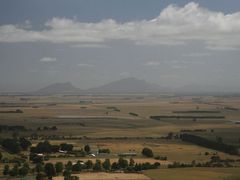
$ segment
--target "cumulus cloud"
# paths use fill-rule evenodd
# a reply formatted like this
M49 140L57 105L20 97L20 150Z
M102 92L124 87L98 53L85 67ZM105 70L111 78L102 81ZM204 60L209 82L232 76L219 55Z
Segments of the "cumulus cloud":
M57 61L57 59L52 57L44 57L39 60L42 62L53 62Z
M87 43L103 43L112 40L129 40L138 45L157 45L161 44L170 45L181 45L191 40L203 41L208 49L214 50L225 49L224 50L238 48L240 45L240 12L229 14L225 14L221 12L215 12L199 6L197 3L191 2L182 7L170 5L161 11L158 17L148 20L134 21L123 23L119 23L111 19L105 20L95 23L85 23L70 19L55 17L45 23L45 29L39 31L22 28L16 25L9 24L0 26L0 42L38 42L40 41L56 43L78 43L82 44Z

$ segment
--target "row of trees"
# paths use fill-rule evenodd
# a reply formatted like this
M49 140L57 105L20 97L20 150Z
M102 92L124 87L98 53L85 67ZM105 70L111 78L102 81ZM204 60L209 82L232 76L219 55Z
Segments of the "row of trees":
M9 165L6 165L4 166L3 175L18 176L24 177L25 176L30 172L30 168L28 164L26 163L25 163L21 166L20 164L16 164L11 168L10 169Z
M10 139L12 138L6 138L8 139L3 139L1 142L2 147L9 151L9 152L14 153L18 153L22 150L26 150L31 146L31 142L28 140L24 138L16 138Z
M60 151L58 150L67 151L69 152L73 150L73 145L71 144L63 143L59 145L53 145L48 142L50 141L45 141L43 142L39 142L36 147L31 147L31 148L30 152L33 153L54 153Z
M43 128L39 127L38 126L37 131L46 130L44 131L49 130L57 130L57 127L55 126L50 127L46 126L42 127Z
M117 162L110 163L110 159L106 159L102 162L101 160L97 159L94 164L91 160L89 160L84 163L80 161L76 162L78 163L72 163L70 160L67 164L63 165L63 163L59 162L58 162L54 165L50 163L46 164L44 169L47 176L50 177L58 175L63 173L64 177L69 176L73 173L78 173L84 170L90 170L99 172L102 171L112 171L121 170L131 172L144 170L149 169L155 169L160 167L160 163L156 162L157 163L152 164L148 162L144 163L135 163L133 159L130 159L130 161L127 160L122 158L119 158Z
M101 160L97 159L94 164L91 160L86 161L85 163L81 161L76 162L78 163L73 163L70 161L66 164L61 163L63 162L58 162L54 164L52 163L37 163L34 169L30 169L28 164L24 162L23 166L16 164L10 169L9 165L5 165L3 172L4 175L17 176L25 176L31 172L31 173L35 173L37 174L36 179L41 179L39 178L48 177L50 180L53 176L62 175L67 179L71 178L71 174L78 173L84 170L100 172L103 171L108 171L106 172L120 170L128 172L133 172L145 170L150 169L155 169L160 167L160 163L156 162L157 163L152 164L148 162L144 163L135 163L133 159L128 160L121 158L119 158L117 162L110 163L110 159L106 159L102 162Z
M191 142L192 143L209 148L213 149L227 153L235 155L238 155L239 152L238 151L237 147L236 147L232 145L225 144L222 142L222 138L218 137L216 142L202 137L190 134L181 134L180 137L183 141Z
M5 131L26 131L27 130L24 126L18 125L11 126L7 125L0 125L0 132Z

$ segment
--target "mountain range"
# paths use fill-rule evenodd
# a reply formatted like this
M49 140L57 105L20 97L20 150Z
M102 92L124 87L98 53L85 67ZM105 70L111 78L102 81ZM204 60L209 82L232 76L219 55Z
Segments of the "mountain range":
M183 94L187 95L202 94L217 94L238 93L240 88L229 89L225 87L221 87L212 85L200 85L194 84L186 85L176 88L166 87L155 84L142 80L135 78L131 77L129 78L122 79L115 81L111 82L107 84L97 87L84 90L74 86L69 82L52 84L34 92L29 93L35 95L42 95L65 94L102 94L126 94L131 93L129 94L140 93L166 93Z
M74 86L69 82L63 83L58 83L52 84L34 92L32 93L35 94L42 95L63 94L88 94L86 93L93 94L114 94L135 93L150 93L161 92L162 88L158 85L150 83L144 80L140 80L136 78L127 78L115 81L98 87L92 88L85 90L83 90Z

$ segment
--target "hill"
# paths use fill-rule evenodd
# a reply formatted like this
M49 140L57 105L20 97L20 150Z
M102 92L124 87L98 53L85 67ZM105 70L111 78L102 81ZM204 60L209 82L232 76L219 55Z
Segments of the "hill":
M68 82L64 83L58 83L52 84L41 89L33 93L36 94L44 95L59 94L76 94L80 93L81 90L78 88L77 88L70 83L71 82Z
M130 77L132 78L127 78L115 81L99 87L88 89L88 92L91 93L131 93L150 93L157 92L161 91L161 90L160 86L144 81L146 80L141 80L134 78Z

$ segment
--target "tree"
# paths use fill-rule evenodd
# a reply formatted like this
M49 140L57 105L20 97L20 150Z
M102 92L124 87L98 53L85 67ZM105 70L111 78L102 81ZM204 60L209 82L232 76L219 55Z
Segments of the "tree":
M154 168L158 168L162 165L158 162L155 162L153 165Z
M63 172L64 180L66 179L66 180L70 179L71 175L71 171L67 169Z
M77 163L73 165L72 170L72 171L76 172L80 172L82 169L82 167L79 160Z
M36 172L39 173L44 171L44 166L43 165L45 164L41 163L37 163L35 167Z
M10 170L8 169L10 169L9 166L10 165L5 165L4 168L3 173L4 175L8 175Z
M148 162L144 163L142 165L142 170L145 170L153 168L152 167L150 163Z
M173 133L171 132L169 132L166 138L168 139L172 139L173 137Z
M138 164L137 162L134 167L134 170L137 171L141 171L142 169L142 164L140 163Z
M108 153L109 154L110 153L110 149L100 149L99 148L98 153Z
M84 151L88 153L91 151L90 146L89 145L85 145L84 147Z
M52 126L51 129L52 130L57 130L57 127L56 126Z
M93 170L96 171L101 171L102 169L102 164L100 160L98 159L97 159L93 167Z
M3 156L1 152L0 151L0 159L1 161Z
M9 172L10 176L17 176L19 172L19 168L17 164L15 165L14 165L13 169Z
M23 167L25 167L29 169L30 169L29 165L26 161L23 165Z
M26 150L31 146L31 142L24 138L20 138L19 140L21 148L24 150Z
M68 178L64 178L64 180L70 180L68 179L73 180L79 180L79 177L77 176L71 176Z
M19 171L19 175L24 177L25 176L28 174L29 170L27 167L24 166L20 168Z
M36 147L32 147L31 150L32 153L46 153L57 152L59 150L59 146L55 145L51 145L48 141L43 141L45 142L39 142Z
M44 167L46 175L50 178L51 178L56 175L56 171L53 164L51 163L46 163L45 168Z
M56 172L57 174L62 173L63 169L63 163L61 162L57 162L55 165Z
M128 161L127 160L122 158L121 156L118 161L118 165L120 169L121 168L124 169L128 167Z
M103 165L103 168L108 171L110 170L111 166L110 160L109 159L105 159L105 160L102 165Z
M65 169L70 171L71 173L72 169L72 162L71 161L67 161L69 162L65 165Z
M41 173L38 173L36 176L36 180L41 180L45 179L45 174Z
M135 162L131 157L130 159L129 166L132 166L133 167L135 163Z
M72 144L62 143L64 144L60 144L60 149L64 151L72 151L73 149L73 145Z
M19 153L21 151L21 147L17 139L12 139L6 138L8 139L4 139L2 142L2 146L8 150L9 151L13 153Z
M153 153L151 149L149 148L143 148L142 152L142 156L143 155L147 157L153 157Z
M113 162L111 166L112 171L113 170L117 170L118 169L118 165L117 162Z
M42 163L43 161L43 156L38 156L37 154L31 153L30 156L30 160L34 162L32 163Z
M87 169L92 169L93 167L93 162L90 160L88 160L88 162L87 160L85 164L86 168Z
M222 137L216 137L216 139L217 143L218 143L222 144L223 142L223 141Z

